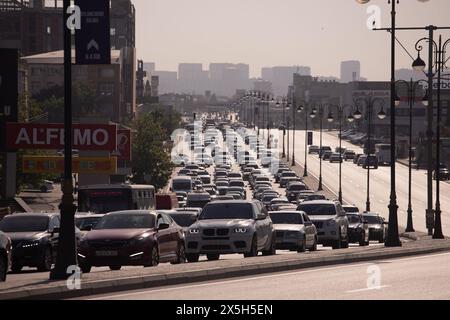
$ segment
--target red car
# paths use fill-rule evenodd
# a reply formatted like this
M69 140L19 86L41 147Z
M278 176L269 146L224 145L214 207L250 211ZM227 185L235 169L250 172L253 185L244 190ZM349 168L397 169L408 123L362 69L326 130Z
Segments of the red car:
M145 210L132 210L108 213L98 222L94 229L90 231L81 239L78 250L78 259L81 270L85 273L89 273L92 267L109 266L111 270L120 270L122 266L133 265L131 266L141 265L145 267L155 266L162 262L170 262L174 264L185 262L185 255L184 236L182 228L175 223L171 217L164 213Z

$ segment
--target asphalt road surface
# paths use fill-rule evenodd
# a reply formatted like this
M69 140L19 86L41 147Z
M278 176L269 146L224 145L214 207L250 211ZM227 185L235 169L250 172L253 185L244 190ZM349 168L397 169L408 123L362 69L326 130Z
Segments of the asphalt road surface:
M349 161L342 164L342 185L344 201L350 204L355 204L362 210L366 209L367 171ZM376 212L387 218L389 214L388 208L390 193L390 167L382 166L375 170L370 170L370 191L371 211ZM427 176L425 170L412 170L412 203L414 227L418 231L427 232L425 218L427 203ZM396 168L396 180L397 201L399 206L398 213L399 225L406 226L408 197L408 167L397 163ZM322 160L322 169L323 183L337 194L339 183L339 163L331 163ZM448 234L450 229L450 184L441 181L441 195L442 225L444 234ZM304 165L304 152L305 136L304 131L297 131L295 151L296 161ZM323 131L323 146L330 146L333 150L340 144L336 133ZM319 157L315 155L308 155L308 172L317 177L319 176ZM361 148L343 140L341 145L358 153L363 153ZM319 146L319 132L314 132L314 144ZM291 151L292 155L292 131L291 133ZM436 204L433 199L433 206Z
M450 262L450 253L379 261L372 263L360 263L333 267L315 268L292 272L253 276L221 281L206 282L197 284L182 285L88 297L85 299L120 300L176 300L180 299L201 300L207 299L214 300L281 300L328 299L346 300L403 299L450 299L450 270L447 266Z

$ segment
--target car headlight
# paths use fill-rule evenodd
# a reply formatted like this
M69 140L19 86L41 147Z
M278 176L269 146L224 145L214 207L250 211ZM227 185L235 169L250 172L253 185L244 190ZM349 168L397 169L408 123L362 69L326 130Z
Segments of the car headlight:
M30 248L39 246L41 244L41 240L32 240L34 241L27 242L22 244L22 248Z
M200 232L201 231L197 228L191 228L193 229L189 229L189 234L199 234Z
M237 233L245 233L249 230L246 228L235 228L234 232Z
M330 220L327 222L327 226L335 226L336 225L336 221L334 220Z

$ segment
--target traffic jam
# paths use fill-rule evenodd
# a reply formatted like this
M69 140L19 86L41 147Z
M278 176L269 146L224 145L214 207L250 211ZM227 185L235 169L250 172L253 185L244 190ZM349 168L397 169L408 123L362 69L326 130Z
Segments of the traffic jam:
M309 189L300 176L281 160L277 142L274 136L265 137L239 123L203 115L203 119L188 124L173 136L174 142L171 157L175 168L166 190L157 192L152 185L136 185L129 183L80 186L77 190L77 209L75 220L78 265L84 274L102 267L117 270L129 266L154 267L161 263L194 263L198 261L254 257L259 255L294 254L314 251L383 244L387 233L387 222L376 213L363 213L355 206L343 205L336 200L327 198L324 193ZM12 242L10 270L15 273L34 268L41 272L48 272L55 262L60 228L60 213L26 213L6 216L0 223L0 229ZM17 147L43 140L41 146L48 145L55 149L61 140L57 135L59 129L55 127L55 131L47 132L47 141L38 134L42 131L25 128L15 130L17 138L11 142ZM109 131L98 126L95 130L79 132L77 139L89 149L89 141L97 146L105 143L107 149L118 142L106 138ZM35 158L23 164L38 170L57 170L58 164L48 167L49 159L41 163ZM9 268L4 268L3 280Z

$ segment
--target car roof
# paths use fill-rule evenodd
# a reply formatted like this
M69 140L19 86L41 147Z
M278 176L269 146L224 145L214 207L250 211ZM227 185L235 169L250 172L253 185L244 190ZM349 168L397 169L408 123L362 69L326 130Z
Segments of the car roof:
M367 216L374 216L381 217L380 214L373 212L363 212L360 214Z
M269 211L269 214L288 214L286 213L293 214L299 214L303 213L303 211L291 210L282 210L278 211Z
M157 213L156 211L150 210L126 210L122 211L116 211L107 213L107 215L133 215L131 214L139 215L143 215L147 214L152 215L156 215Z
M314 204L312 205L317 204L336 204L336 202L332 200L313 200L309 201L305 201L300 204Z
M25 217L49 217L60 216L60 213L55 212L53 213L49 212L45 212L37 213L32 212L28 213L16 213L9 215L8 215L3 218Z

